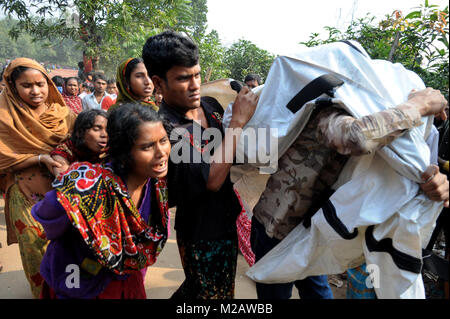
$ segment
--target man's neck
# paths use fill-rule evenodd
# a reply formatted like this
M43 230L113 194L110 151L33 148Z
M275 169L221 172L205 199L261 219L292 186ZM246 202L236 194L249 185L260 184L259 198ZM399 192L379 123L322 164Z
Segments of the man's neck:
M101 97L106 93L104 92L100 92L94 91L94 96L97 97Z
M203 114L201 107L198 107L194 109L190 109L187 111L185 113L186 118L194 120L200 120L202 116L202 112Z

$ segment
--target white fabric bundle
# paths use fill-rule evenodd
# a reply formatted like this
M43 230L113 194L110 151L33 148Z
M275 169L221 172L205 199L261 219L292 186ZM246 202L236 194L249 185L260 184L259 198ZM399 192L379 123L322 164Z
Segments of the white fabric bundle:
M425 141L431 128L432 117L422 119L425 124L409 131L371 156L351 157L335 185L336 191L325 206L314 215L309 228L299 225L278 245L267 254L248 271L247 275L255 281L269 283L289 282L314 275L343 273L346 269L358 266L365 261L374 272L372 277L377 298L425 298L425 293L420 273L422 249L429 239L436 220L443 204L429 200L420 190L421 174L430 163L430 151ZM390 108L405 102L412 89L420 90L425 87L421 79L414 73L405 69L402 65L380 60L371 60L359 44L352 42L352 46L341 42L307 49L295 55L280 57L276 59L269 73L254 116L245 128L274 126L278 128L278 157L282 155L298 136L307 122L314 107L314 100L308 103L294 115L285 105L302 88L317 77L326 74L331 74L345 82L336 90L333 102L339 104L356 118Z

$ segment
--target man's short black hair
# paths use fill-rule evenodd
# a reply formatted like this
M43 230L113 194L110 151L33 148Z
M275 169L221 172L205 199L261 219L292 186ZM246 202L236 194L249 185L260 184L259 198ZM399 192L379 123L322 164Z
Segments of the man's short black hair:
M171 31L167 31L151 37L147 40L143 48L142 55L147 71L150 76L156 75L163 79L166 79L166 73L174 66L193 67L199 63L199 51L197 46L192 39L182 34Z
M106 82L107 80L106 76L102 73L95 73L93 76L92 82L94 83L99 79L100 79Z
M52 80L57 87L61 87L63 86L65 81L63 77L56 75L57 76L53 76L51 80Z
M255 74L249 74L245 77L244 82L246 82L256 80L258 83L258 85L261 85L261 77L260 79L259 75Z

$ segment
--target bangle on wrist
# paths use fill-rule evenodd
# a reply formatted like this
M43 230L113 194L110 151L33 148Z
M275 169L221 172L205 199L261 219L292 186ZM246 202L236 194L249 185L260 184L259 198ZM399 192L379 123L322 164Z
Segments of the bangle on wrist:
M43 154L39 154L38 157L38 164L41 168L42 165L41 164L41 155Z

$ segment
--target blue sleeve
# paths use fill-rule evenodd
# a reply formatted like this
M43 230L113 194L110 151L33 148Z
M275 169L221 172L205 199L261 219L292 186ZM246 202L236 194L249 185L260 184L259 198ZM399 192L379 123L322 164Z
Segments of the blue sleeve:
M34 219L40 223L43 227L45 231L47 238L51 240L61 237L71 225L70 221L65 210L58 201L56 195L56 189L51 191L47 192L43 200L40 201L32 207L31 213Z

